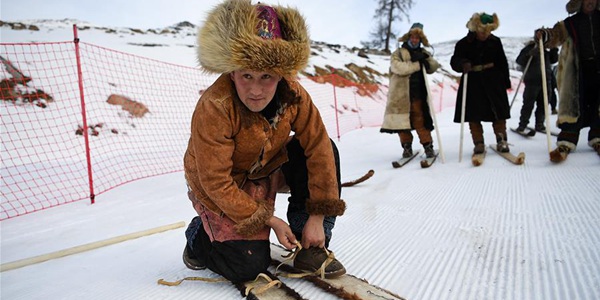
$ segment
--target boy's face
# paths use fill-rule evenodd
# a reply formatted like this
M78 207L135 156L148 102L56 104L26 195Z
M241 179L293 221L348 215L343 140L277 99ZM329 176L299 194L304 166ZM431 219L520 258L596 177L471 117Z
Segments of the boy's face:
M477 31L476 33L478 41L484 41L488 39L488 38L491 34L491 32L484 31L486 32Z
M278 83L282 78L281 76L270 72L247 70L238 70L230 73L230 77L234 84L239 98L248 109L254 112L260 112L270 103L274 96L277 88Z

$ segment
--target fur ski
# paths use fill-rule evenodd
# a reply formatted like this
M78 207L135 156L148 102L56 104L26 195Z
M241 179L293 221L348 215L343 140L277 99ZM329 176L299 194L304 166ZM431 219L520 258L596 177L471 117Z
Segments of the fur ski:
M531 127L526 127L530 130L536 131L541 133L546 134L546 130L537 130ZM560 134L557 132L555 132L551 130L550 132L552 136L557 136Z
M404 157L396 161L393 161L392 164L394 168L399 168L403 166L409 162L415 157L419 154L419 151L415 151L411 157L405 158Z
M486 152L485 150L483 153L475 154L475 152L472 156L472 164L475 166L479 166L484 163Z
M392 292L369 283L364 279L359 278L349 274L345 274L335 279L328 279L313 275L302 277L301 280L305 280L310 282L317 287L342 299L349 300L378 300L382 299L395 300L407 300ZM281 262L282 257L287 256L290 252L281 246L275 244L271 244L271 253L273 265L278 266L280 270L290 274L303 272L293 267L293 262ZM282 273L281 277L286 277Z
M278 285L272 287L263 292L254 292L259 289L260 289L260 285L253 289L247 290L256 282L249 282L234 284L240 292L242 296L249 300L303 300L307 299L303 297L292 288L288 286L283 282L279 281ZM275 276L268 272L264 273L273 280L280 280ZM264 285L269 283L264 279Z
M516 156L513 154L509 152L501 152L497 150L496 145L497 144L492 144L488 146L492 149L498 154L512 163L516 165L520 165L524 163L525 159L525 153L521 152Z
M512 131L516 133L521 136L529 138L535 136L536 132L534 129L528 128L524 131L523 132L519 132L516 128L510 128L511 130Z
M374 170L369 170L366 174L359 178L355 180L347 182L342 183L341 186L342 187L348 187L356 185L365 181L372 177L374 174Z
M422 168L428 168L434 163L436 159L439 154L437 151L434 156L430 158L425 157L425 158L420 161L420 164Z
M222 277L218 278L192 277L188 277L172 282L161 279L158 280L158 284L170 286L178 286L184 281L201 281L213 283L227 282L233 284L240 292L242 296L250 300L306 300L292 288L288 286L271 273L267 271L265 273L261 273L255 280L242 283L233 283Z

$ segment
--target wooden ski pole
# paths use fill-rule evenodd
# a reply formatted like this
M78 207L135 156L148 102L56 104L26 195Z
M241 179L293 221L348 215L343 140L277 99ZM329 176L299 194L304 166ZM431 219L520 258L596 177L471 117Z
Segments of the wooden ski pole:
M550 117L548 105L548 93L547 80L545 64L545 57L543 41L540 37L539 42L539 48L540 54L539 54L542 79L543 96L544 104L544 108L546 128L546 133L548 149L548 153L552 152L551 147L551 136L550 121Z
M459 156L459 162L463 161L462 160L463 145L464 137L464 123L466 107L467 88L468 78L468 73L464 73L463 78L462 100L461 103L461 121L460 135Z
M439 131L436 115L435 111L433 107L431 97L430 98L431 92L429 86L429 85L425 68L422 69L422 70L424 78L427 95L427 101L432 119L434 124L434 128L436 133L436 135L438 142L439 153L441 157L442 163L445 163L445 158L442 145L441 137Z
M46 254L28 258L8 263L2 264L0 267L0 272L7 271L50 260L95 249L133 239L170 230L182 227L186 224L182 221L177 223L172 224L123 235L74 247L69 248Z
M532 56L530 56L526 65L525 69L524 69L519 82L516 89L512 100L509 107L509 111L511 110L514 103L520 87L523 81L523 79L528 70L529 67L532 60Z

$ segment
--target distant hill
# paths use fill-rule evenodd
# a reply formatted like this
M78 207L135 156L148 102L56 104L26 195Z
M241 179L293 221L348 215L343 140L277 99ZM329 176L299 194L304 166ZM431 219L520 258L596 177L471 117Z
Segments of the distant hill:
M168 27L145 29L126 27L112 27L96 26L87 22L74 19L51 20L44 19L40 20L27 20L12 22L0 21L0 27L2 31L2 42L50 42L72 40L73 36L73 24L77 25L79 37L81 41L117 50L172 63L188 66L197 66L195 50L197 26L189 21L183 21ZM343 45L331 44L319 41L312 41L312 55L308 66L302 74L308 77L323 76L334 73L348 80L358 84L387 84L389 68L389 55L376 50L349 48ZM451 80L457 80L459 74L451 70L449 63L456 40L437 43L433 43L432 48L435 57L443 66L438 72L440 76L447 77ZM530 38L522 37L502 37L503 43L510 68L515 71L512 77L520 77L520 72L516 71L515 59L523 45Z

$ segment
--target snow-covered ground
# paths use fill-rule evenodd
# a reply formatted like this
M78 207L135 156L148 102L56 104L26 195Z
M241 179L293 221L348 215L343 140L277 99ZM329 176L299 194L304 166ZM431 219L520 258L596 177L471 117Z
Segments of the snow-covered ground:
M346 214L338 219L330 247L351 273L409 299L600 299L600 178L599 174L600 158L586 145L588 129L582 131L578 149L564 163L556 165L549 162L546 135L539 134L529 140L509 132L512 152L526 152L526 163L520 166L513 165L490 150L483 165L475 168L469 163L472 146L467 127L465 131L464 156L459 163L460 125L452 122L454 110L448 107L437 116L445 159L444 163L439 159L430 169L421 169L417 160L400 169L393 169L390 162L399 158L401 151L397 135L381 134L376 127L357 130L343 135L337 142L341 156L343 181L354 180L372 168L376 174L365 183L342 190L342 198L349 204ZM190 271L181 263L184 241L184 227L0 273L1 299L190 299L238 299L240 293L227 283L186 282L176 287L158 286L157 279L174 280L189 276L213 277L210 271ZM81 201L1 221L1 260L3 264L117 236L182 221L188 222L195 215L187 196L182 172L132 182L99 195L94 205ZM91 31L99 40L89 42L107 47L184 65L194 65L194 49L189 47L163 47L143 48ZM307 299L336 299L297 279L284 279ZM2 42L27 40L29 32L13 33L2 28ZM276 214L285 219L286 195L282 194L277 197ZM508 124L513 127L517 125L521 102L518 96ZM483 123L487 142L494 141L491 125ZM449 56L442 56L444 47L440 46L436 53L446 69ZM515 42L506 53L516 53L523 43ZM173 37L164 37L174 44L191 44ZM51 37L50 41L69 40L69 36L61 38ZM182 59L193 63L180 63L173 59ZM30 38L40 42L40 35ZM142 54L134 49L148 50ZM440 146L434 135L436 149Z

